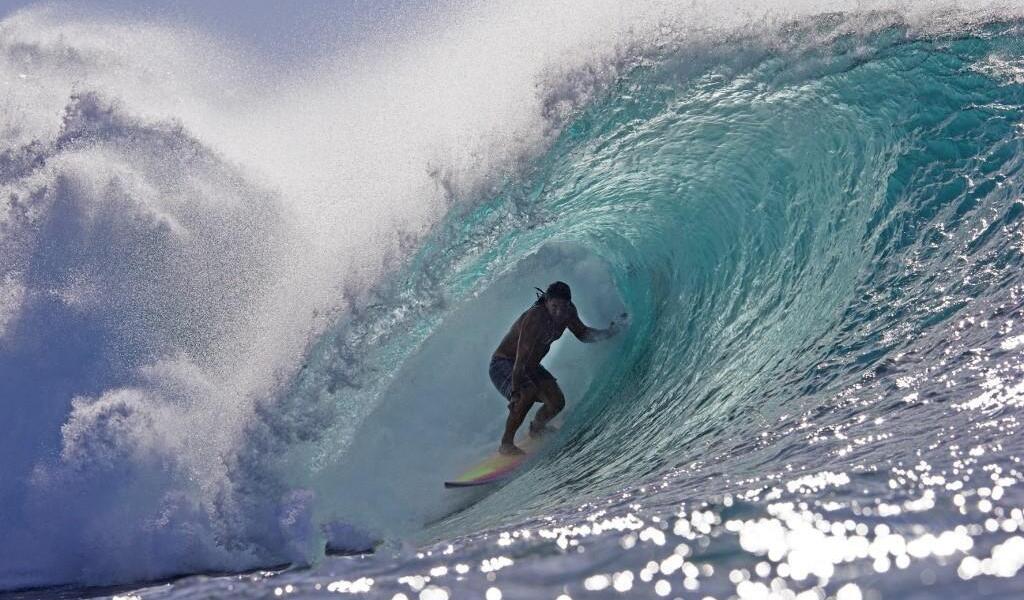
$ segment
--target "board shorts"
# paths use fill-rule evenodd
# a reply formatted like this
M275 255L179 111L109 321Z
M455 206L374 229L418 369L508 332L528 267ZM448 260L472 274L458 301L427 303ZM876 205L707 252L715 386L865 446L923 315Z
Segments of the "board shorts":
M497 389L507 400L511 400L512 390L512 374L514 366L514 360L504 357L492 356L489 367L489 375L492 382ZM533 367L528 367L524 374L525 378L537 385L546 380L557 381L555 377L545 368L539 364Z

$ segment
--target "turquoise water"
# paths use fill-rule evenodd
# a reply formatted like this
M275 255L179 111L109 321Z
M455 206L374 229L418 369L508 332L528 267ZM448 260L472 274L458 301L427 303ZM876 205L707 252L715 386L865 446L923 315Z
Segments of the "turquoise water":
M527 305L530 285L542 285L561 272L580 298L614 294L631 315L631 328L602 351L552 358L555 375L574 368L587 373L570 383L570 406L560 438L539 463L499 490L468 497L468 508L421 530L414 521L398 529L432 549L433 556L329 561L312 573L278 578L308 592L311 583L372 577L377 594L447 593L468 598L495 586L509 597L643 596L792 597L799 592L856 597L1011 597L1021 591L1020 436L1019 321L1021 305L1024 49L1019 22L995 23L946 35L918 35L896 25L866 34L844 33L841 19L824 18L795 26L781 48L743 36L696 49L684 45L645 58L569 124L551 149L492 198L453 210L393 285L400 290L432 290L452 303L410 324L410 335L427 340L392 383L395 392L366 431L401 430L401 413L444 410L444 420L423 416L424 437L443 436L433 428L461 431L477 410L406 382L429 370L451 378L465 357L454 340L492 326L498 336L507 324L487 320L512 296ZM430 477L443 474L444 451L413 458L427 443L390 440L367 453L386 474L388 447ZM368 512L411 509L425 502L416 478L395 465L406 481L387 488L402 500L384 500ZM593 319L615 316L615 303L589 309ZM495 578L487 574L494 556L512 557ZM500 417L483 424L496 441ZM474 303L500 307L491 311L462 307Z
M97 402L93 421L70 420L62 435L77 440L104 433L78 452L102 461L81 466L65 448L63 478L105 502L132 507L146 518L125 517L119 534L86 536L56 583L127 585L115 591L140 597L329 597L340 591L385 598L556 598L625 597L858 599L976 597L1009 598L1024 593L1024 495L1021 484L1024 341L1024 22L935 16L932 30L889 16L848 17L833 13L775 26L775 35L744 27L723 36L677 35L660 44L624 49L615 73L563 116L551 92L551 142L479 186L461 186L432 171L446 199L441 218L418 237L412 233L372 288L343 291L350 303L329 316L238 430L245 441L218 454L231 485L187 503L191 471L117 440L134 438L145 397L117 396L109 413ZM510 323L533 299L532 288L558 279L569 282L584 322L598 328L626 310L630 326L608 343L584 345L565 335L545 362L567 393L562 429L535 463L505 485L447 492L439 484L497 446L505 405L487 381L486 361ZM106 483L156 479L171 471L177 494L118 497ZM180 578L169 585L141 586L131 581L263 566L268 572ZM129 538L163 542L168 547L122 562L111 549L139 549ZM89 561L86 542L111 540L102 561ZM6 588L40 585L41 578L15 573ZM589 80L584 70L557 74L574 86ZM183 389L201 378L185 368L174 382ZM114 589L73 587L64 594L113 593ZM145 511L146 501L160 506L161 521ZM323 556L323 546L359 556ZM102 474L81 484L79 472ZM109 132L111 146L129 143Z

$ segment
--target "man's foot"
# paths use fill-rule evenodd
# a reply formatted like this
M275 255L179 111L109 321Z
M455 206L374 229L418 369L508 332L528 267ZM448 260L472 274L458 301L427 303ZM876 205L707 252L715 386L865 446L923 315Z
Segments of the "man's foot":
M558 428L548 425L536 427L531 423L529 430L529 435L533 438L540 438L557 432Z
M522 455L526 453L512 443L502 443L499 448L499 454L510 456Z

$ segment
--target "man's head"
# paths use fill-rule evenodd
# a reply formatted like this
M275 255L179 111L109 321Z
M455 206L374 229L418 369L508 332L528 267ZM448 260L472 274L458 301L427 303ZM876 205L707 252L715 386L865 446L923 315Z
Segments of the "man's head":
M565 282L557 281L549 285L543 296L544 303L551 317L557 321L566 320L569 315L569 309L571 301L571 291L569 287Z

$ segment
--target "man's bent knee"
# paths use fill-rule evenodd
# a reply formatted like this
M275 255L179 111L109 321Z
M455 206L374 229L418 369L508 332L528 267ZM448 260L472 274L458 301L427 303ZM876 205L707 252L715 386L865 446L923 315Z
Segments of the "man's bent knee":
M564 396L557 384L553 381L549 382L545 382L542 392L543 400L544 404L556 413L560 411L564 408L565 402Z

